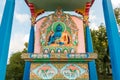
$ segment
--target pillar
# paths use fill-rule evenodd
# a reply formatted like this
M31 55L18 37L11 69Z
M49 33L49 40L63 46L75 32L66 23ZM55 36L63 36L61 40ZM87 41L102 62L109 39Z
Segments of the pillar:
M1 38L2 36L1 36L1 25L0 25L0 40L3 39ZM0 49L1 50L1 48ZM0 41L1 42L1 41Z
M28 48L28 54L31 53L35 52L34 51L34 26L32 25L31 27L29 39ZM27 61L25 63L24 73L23 80L30 80L30 68L31 62Z
M13 16L14 12L15 0L6 0L5 8L4 11L1 24L0 31L0 80L5 80L6 70L7 61L8 55L9 46L11 33L12 28Z
M110 51L111 62L112 68L113 80L120 80L120 41L119 34L117 26L117 24L114 13L111 2L111 0L103 0L103 8L105 20L106 26L107 35L108 39L109 53Z
M93 46L92 42L91 33L89 27L90 26L86 26L86 52L91 53L91 55L94 51L93 50ZM95 61L94 60L88 63L89 71L89 79L92 80L98 80L97 74Z

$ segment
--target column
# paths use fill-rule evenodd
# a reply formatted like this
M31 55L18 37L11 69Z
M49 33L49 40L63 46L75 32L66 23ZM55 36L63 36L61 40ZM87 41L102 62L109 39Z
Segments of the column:
M107 35L108 39L109 50L111 59L112 71L113 76L113 80L120 80L120 41L119 34L117 26L117 24L114 13L111 2L111 0L103 0L103 8L105 20L106 26Z
M93 47L92 41L91 34L89 27L90 26L86 26L86 52L93 54L92 53L94 52ZM92 80L98 80L97 74L95 61L92 61L88 63L89 71L89 79Z
M35 52L34 51L34 26L32 25L31 27L29 39L28 48L28 54L31 53ZM25 63L24 73L23 80L30 80L30 68L31 62L27 61Z
M14 12L15 0L6 0L5 8L4 11L1 24L0 31L0 80L5 80L6 70L7 61L8 55L9 46L11 34L12 27L13 17Z
M2 36L1 36L1 24L0 24L0 40L1 40L1 38ZM1 51L1 48L0 48ZM1 41L0 41L1 42ZM1 46L0 46L1 47Z

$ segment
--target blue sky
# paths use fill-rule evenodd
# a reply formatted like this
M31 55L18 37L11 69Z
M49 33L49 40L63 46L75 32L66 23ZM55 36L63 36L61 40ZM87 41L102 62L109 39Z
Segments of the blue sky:
M11 54L17 51L21 51L24 47L24 43L27 42L28 42L30 28L31 24L30 19L30 13L29 9L24 1L25 0L16 0L14 16L13 23L12 33L11 38L9 52L9 58ZM95 0L95 1L92 7L91 6L90 15L90 19L89 17L90 24L90 28L93 29L97 29L100 24L103 23L104 23L104 19L102 5L102 0ZM0 0L0 22L1 24L1 20L4 8L5 2L7 0ZM113 5L113 8L120 7L120 0L111 0ZM42 16L48 15L50 13L43 13L45 14L41 15ZM71 14L76 14L72 12Z

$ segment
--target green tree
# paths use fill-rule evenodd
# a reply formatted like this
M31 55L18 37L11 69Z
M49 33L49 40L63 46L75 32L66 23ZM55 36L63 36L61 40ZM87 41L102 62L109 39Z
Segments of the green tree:
M107 75L110 74L110 69L109 71L110 67L109 69L110 65L110 61L109 57L108 48L107 38L105 26L102 24L100 25L98 30L92 30L91 32L93 40L94 50L98 55L98 59L96 60L98 75L101 76L99 75L104 75L103 78L108 78Z
M114 10L117 22L120 27L120 8L115 8Z
M104 80L106 77L108 80L108 74L110 74L110 66L111 68L110 61L109 51L108 47L107 38L105 26L102 24L100 25L98 30L93 30L91 31L93 40L94 50L97 54L98 52L98 59L96 61L98 74L100 78L101 76L99 75L104 75L102 77L103 79L101 80ZM115 8L114 10L116 18L117 23L119 26L120 28L120 8Z
M21 52L18 52L14 53L10 59L10 63L7 67L7 69L6 80L22 80L23 73L24 65L24 61L20 58L22 57L20 57L22 53Z
M25 49L24 47L23 51L14 53L10 58L9 62L11 63L7 65L6 79L7 80L22 80L23 76L24 68L24 63L25 63L23 59L21 59L21 55L22 53L26 53L27 51L27 43L23 44L25 45Z

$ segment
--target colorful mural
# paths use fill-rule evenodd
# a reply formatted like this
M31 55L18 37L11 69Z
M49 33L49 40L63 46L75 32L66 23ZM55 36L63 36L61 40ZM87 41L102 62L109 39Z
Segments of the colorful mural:
M60 52L65 53L71 52L72 50L72 53L85 53L85 48L84 37L83 24L82 20L76 17L72 16L68 14L62 13L64 12L60 9L57 9L55 13L48 16L37 22L36 27L36 31L35 44L35 48L34 53L41 53L45 50L48 50L49 53L54 53L59 52L56 50L60 50ZM75 21L73 21L77 19L79 22L79 23Z
M78 78L79 76L83 75L86 71L86 70L75 64L66 64L61 70L61 74L63 74L65 78L74 80Z
M57 63L42 63L44 64L40 63L42 64L38 63L32 63L31 68L31 74L30 76L31 80L54 80L58 79L63 80L83 80L81 79L85 80L89 80L88 69L88 65L84 63L83 64L77 63L67 63L69 64L63 63L59 63L55 62Z
M56 68L51 64L44 64L40 66L39 66L33 70L31 71L34 73L38 76L43 79L52 79L58 72L57 68Z
M83 61L87 58L90 58L90 55L86 54L85 53L84 33L83 26L83 22L80 18L64 13L63 12L61 9L57 9L54 13L44 18L43 18L36 23L35 42L34 54L32 54L26 55L26 59L28 56L28 59L34 62L38 61L39 62L43 61L41 62L43 63L32 63L31 68L31 74L30 79L35 79L39 80L46 79L57 79L68 80L66 79L74 80L78 80L82 79L87 80L89 79L88 72L88 64L83 64L77 63L75 62ZM66 61L68 62L70 63L66 63ZM71 62L73 61L74 63ZM29 59L30 58L32 59Z

